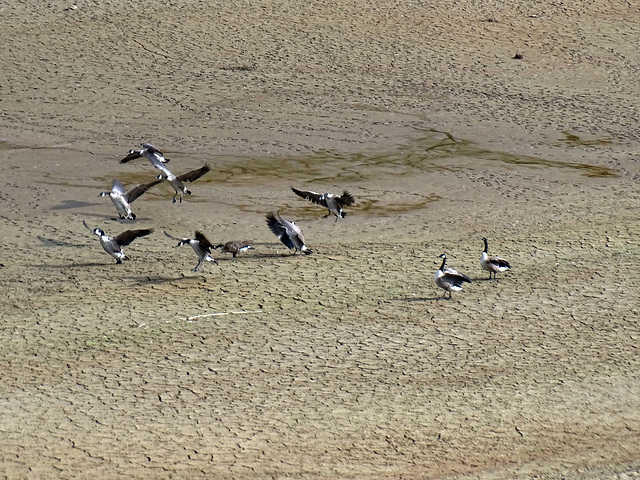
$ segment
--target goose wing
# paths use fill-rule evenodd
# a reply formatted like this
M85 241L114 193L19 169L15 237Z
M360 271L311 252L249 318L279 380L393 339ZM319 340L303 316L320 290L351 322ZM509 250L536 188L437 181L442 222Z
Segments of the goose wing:
M305 199L328 208L325 194L321 194L313 191L305 191L299 190L291 186L292 191L297 195Z
M302 231L298 225L279 216L279 221L285 228L288 237L296 248L300 248L305 245L305 240Z
M175 240L180 242L188 240L185 238L181 238L175 237L171 235L165 231L163 231L165 235L166 236L171 239L174 240Z
M112 193L118 194L121 195L125 195L126 191L124 185L121 181L117 180L113 180L112 185Z
M282 218L278 215L272 212L266 215L267 220L267 224L270 230L280 239L282 243L290 249L294 249L295 247L292 241L289 237L286 226L281 223Z
M450 267L446 267L443 271L446 277L452 281L455 284L459 285L465 282L472 283L472 280L467 276Z
M338 199L341 204L345 206L350 206L354 204L355 200L353 196L346 190L344 190L342 194Z
M159 154L159 155L164 157L164 154L157 149L153 144L149 143L141 143L142 147L148 151L153 154Z
M164 165L158 158L155 154L153 156L149 158L149 160L154 167L159 170L167 177L172 176L172 174Z
M153 233L154 229L153 228L149 229L145 229L127 230L121 233L112 240L116 241L118 245L123 246L129 245L132 241L139 237L145 236Z
M178 180L183 181L192 182L198 179L210 171L212 169L208 163L202 167L198 169L187 172L176 177Z
M160 178L154 181L146 184L138 185L129 190L125 195L128 202L131 203L149 189L162 181Z
M214 247L210 241L207 238L201 231L196 231L195 234L195 238L199 243L201 247L205 249L210 254L210 250Z
M498 256L493 256L489 258L489 262L499 268L506 268L506 269L510 268L510 265L508 261Z
M140 151L132 150L130 150L128 154L125 157L120 160L119 164L124 164L132 160L142 157L142 155Z

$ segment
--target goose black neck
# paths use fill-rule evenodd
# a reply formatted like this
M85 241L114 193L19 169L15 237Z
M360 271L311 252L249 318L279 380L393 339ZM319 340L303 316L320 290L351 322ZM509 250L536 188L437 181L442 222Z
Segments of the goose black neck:
M483 238L484 244L484 252L487 253L488 253L488 243L486 238Z
M443 271L445 266L446 260L446 256L442 256L442 263L440 269L442 271Z

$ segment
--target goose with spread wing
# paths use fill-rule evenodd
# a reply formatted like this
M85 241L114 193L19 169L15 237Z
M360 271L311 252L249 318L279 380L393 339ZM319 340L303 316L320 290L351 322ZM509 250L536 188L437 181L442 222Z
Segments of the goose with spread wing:
M211 170L209 163L204 164L201 168L190 171L176 176L161 163L155 160L151 160L154 167L163 172L155 178L167 180L174 190L175 192L171 203L176 203L176 198L179 194L180 203L182 203L184 194L191 195L191 191L184 185L184 182L193 182L203 176Z
M165 158L164 154L157 149L153 144L149 143L141 144L142 148L138 150L133 149L129 150L129 153L123 158L120 161L121 164L127 163L135 159L143 157L147 158L152 163L155 161L164 164L170 161L170 159Z
M342 195L338 195L330 193L319 193L312 191L304 191L291 187L293 192L300 197L327 208L328 212L325 218L332 214L336 216L336 221L340 218L345 218L346 214L343 210L343 206L352 206L355 202L354 197L346 190L343 191Z
M295 224L295 222L284 219L278 212L272 212L266 215L267 224L270 230L279 238L281 242L291 250L294 250L294 254L298 251L307 255L311 254L312 252L306 245L302 231L299 226Z
M218 263L211 255L211 249L215 247L212 244L202 232L198 230L195 234L194 238L178 238L171 235L164 231L165 235L170 238L179 242L176 247L187 245L191 246L195 253L197 254L199 261L195 268L192 269L193 272L198 272L201 268L204 262L212 262L216 264Z
M445 267L446 260L446 256L443 252L439 258L442 258L442 262L441 266L437 271L435 275L434 280L437 286L445 291L442 298L447 298L446 295L448 291L450 300L453 291L461 291L465 282L472 283L472 280L467 276L449 267Z
M119 264L126 260L130 260L123 251L123 247L128 245L137 238L151 234L154 230L153 228L147 229L126 230L115 237L110 237L100 228L91 229L83 219L84 226L94 234L99 237L100 242L104 250L111 256L116 259L116 263Z
M124 219L135 220L136 216L132 211L131 207L131 203L145 192L162 181L163 180L157 179L154 181L149 183L136 186L127 191L121 181L113 179L111 191L108 191L100 193L99 197L109 196L117 211L120 219Z

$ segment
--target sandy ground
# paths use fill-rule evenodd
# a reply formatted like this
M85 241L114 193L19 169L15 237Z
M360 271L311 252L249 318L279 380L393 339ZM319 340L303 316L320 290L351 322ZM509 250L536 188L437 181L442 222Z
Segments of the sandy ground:
M7 478L282 478L328 479L509 478L631 478L640 476L639 288L640 126L638 122L640 12L631 2L365 1L326 2L248 1L204 2L32 1L0 6L0 158L1 319L0 340L0 476ZM145 159L122 165L117 160L145 140L164 150L176 174L211 163L213 171L190 186L194 194L173 205L169 185L159 185L135 201L136 222L119 221L110 199L97 197L116 177L129 186L150 181L157 173ZM188 236L200 228L214 242L250 238L256 248L234 259L217 252L218 263L193 274L196 255L163 235ZM266 228L264 215L273 209L302 225L313 255L293 257ZM325 210L291 194L291 185L321 191L350 190L357 200L344 220L324 219ZM155 228L155 233L126 247L131 260L117 266L81 221L114 235L130 228ZM432 280L443 251L452 265L475 280L446 302ZM478 265L484 236L491 252L511 260L512 270L491 282Z

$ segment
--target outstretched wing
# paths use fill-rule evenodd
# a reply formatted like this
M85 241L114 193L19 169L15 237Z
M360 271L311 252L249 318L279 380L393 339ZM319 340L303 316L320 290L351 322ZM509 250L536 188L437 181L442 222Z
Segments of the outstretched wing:
M195 234L195 239L199 242L200 246L204 248L206 251L210 253L210 250L215 247L211 244L211 243L201 231L196 231Z
M174 240L181 242L182 241L186 240L185 238L181 238L175 237L171 235L165 231L163 231L165 235L166 236L171 239Z
M151 163L155 168L159 170L167 177L171 176L172 174L164 165L158 158L158 157L154 155L154 156L150 157L149 159Z
M128 230L123 232L113 239L121 246L125 246L130 244L134 240L139 237L145 236L153 233L154 229L146 229Z
M164 157L164 154L157 149L153 144L149 143L141 143L142 147L147 150L151 153L155 154L159 154L159 155Z
M355 200L353 196L346 190L344 190L342 195L338 198L339 202L344 206L350 206L354 204Z
M281 217L275 213L271 212L266 215L267 220L267 224L270 230L280 239L282 243L290 249L294 249L295 247L288 235L286 227L281 223Z
M112 192L121 195L125 195L126 191L123 183L119 180L113 180L112 185Z
M138 185L134 187L127 192L126 191L127 202L131 203L149 189L162 181L160 178L154 181L146 184Z
M299 190L291 186L292 191L297 195L305 199L317 204L327 207L326 198L324 194L320 194L316 192L310 191L305 191Z
M187 172L176 177L178 180L183 181L192 182L198 179L210 171L212 169L208 163L202 167L198 169Z
M130 150L127 156L120 160L119 164L123 164L135 159L139 158L142 156L140 152L135 150Z

